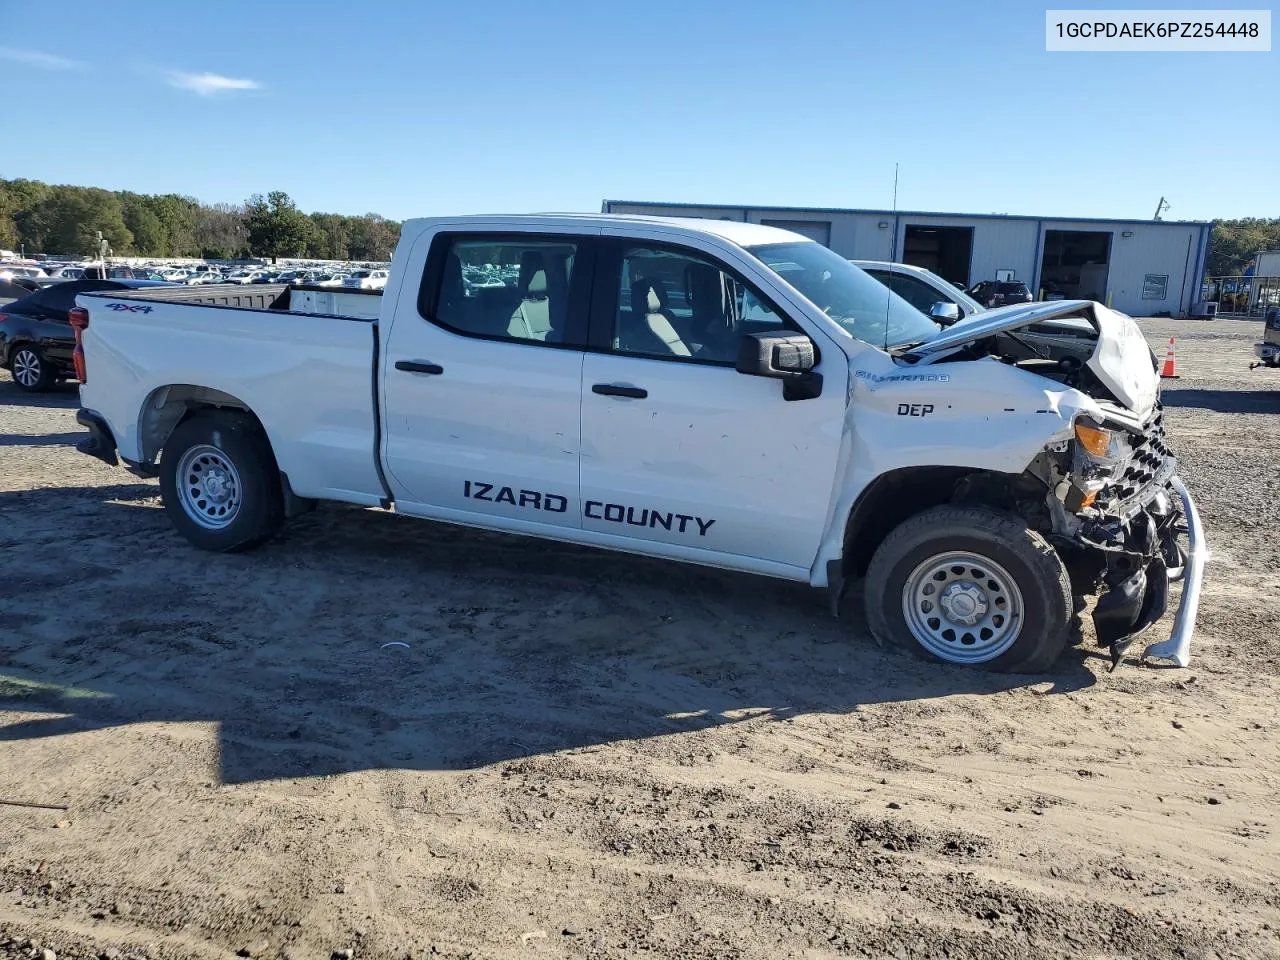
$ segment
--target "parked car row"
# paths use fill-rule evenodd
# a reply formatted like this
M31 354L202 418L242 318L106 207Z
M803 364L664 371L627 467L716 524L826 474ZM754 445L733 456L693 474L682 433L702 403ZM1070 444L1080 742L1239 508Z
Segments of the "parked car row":
M16 283L30 291L67 281L103 276L113 279L136 280L192 285L219 283L244 284L286 283L325 286L344 286L356 289L379 290L385 287L388 270L376 267L313 266L309 267L224 266L210 263L179 265L153 263L139 265L107 264L91 262L62 263L46 259L42 261L24 260L0 261L0 283Z

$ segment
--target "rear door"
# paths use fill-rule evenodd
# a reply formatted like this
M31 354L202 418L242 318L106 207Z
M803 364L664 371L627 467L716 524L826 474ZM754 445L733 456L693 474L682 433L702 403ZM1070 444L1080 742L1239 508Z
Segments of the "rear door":
M382 358L383 453L389 481L401 511L474 522L478 514L501 528L580 527L579 464L581 433L581 377L592 276L592 250L589 237L534 231L469 231L425 233L412 248Z
M709 551L721 556L725 564L803 579L812 564L825 524L841 437L848 373L847 357L822 333L806 329L776 306L769 296L709 250L654 241L619 238L601 243L592 309L592 349L583 360L582 469L583 530L650 543L648 552L710 560ZM742 333L780 329L809 334L826 360L817 367L826 376L822 393L813 399L786 401L781 381L739 374L734 366Z

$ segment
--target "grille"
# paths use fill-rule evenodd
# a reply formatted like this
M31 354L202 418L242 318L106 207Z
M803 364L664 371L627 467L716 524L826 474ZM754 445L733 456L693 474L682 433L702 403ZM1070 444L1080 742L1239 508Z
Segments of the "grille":
M1107 486L1099 497L1105 508L1122 508L1134 502L1144 503L1150 490L1157 482L1162 485L1172 473L1176 462L1166 443L1162 405L1158 404L1154 416L1147 424L1141 436L1126 433L1126 439L1131 451L1123 471L1112 483Z

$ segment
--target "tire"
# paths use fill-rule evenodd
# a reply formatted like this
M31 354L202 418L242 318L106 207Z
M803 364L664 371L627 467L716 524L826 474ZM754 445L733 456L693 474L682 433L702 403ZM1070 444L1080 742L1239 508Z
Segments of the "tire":
M159 475L163 504L173 525L192 545L208 551L229 552L251 549L274 536L283 524L283 497L278 468L269 442L258 423L248 414L229 412L198 413L181 422L174 430L162 450Z
M1021 519L1011 514L986 507L940 506L918 513L894 529L875 551L865 583L865 605L871 633L881 642L907 648L925 659L1004 672L1044 672L1065 650L1073 617L1073 597L1067 568L1049 543Z
M51 365L43 356L38 348L29 344L22 344L11 352L10 359L10 370L15 383L24 391L33 393L49 391L57 381L56 372Z

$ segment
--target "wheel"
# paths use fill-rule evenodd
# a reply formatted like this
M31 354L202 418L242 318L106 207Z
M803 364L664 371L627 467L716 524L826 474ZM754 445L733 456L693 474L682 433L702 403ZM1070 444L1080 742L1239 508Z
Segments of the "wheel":
M162 449L159 477L164 507L176 529L194 545L204 550L228 552L252 548L271 538L283 524L283 498L278 469L270 444L257 422L246 414L230 412L199 413L179 423Z
M1008 672L1041 672L1053 664L1067 644L1073 613L1072 592L1067 568L1049 543L1017 516L985 507L941 506L916 514L894 529L874 553L865 584L865 603L870 629L881 642L907 647L925 659Z
M13 378L20 388L29 392L42 392L51 389L56 381L56 374L52 367L44 358L37 347L24 344L16 349L11 356L10 365Z

